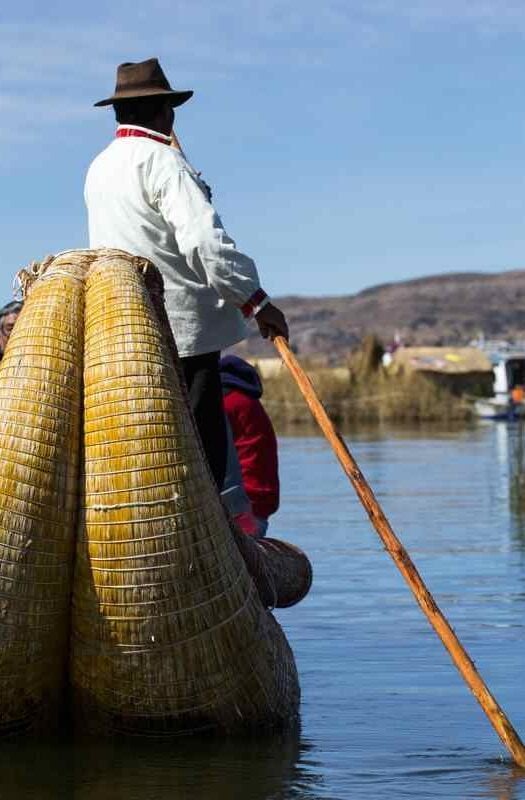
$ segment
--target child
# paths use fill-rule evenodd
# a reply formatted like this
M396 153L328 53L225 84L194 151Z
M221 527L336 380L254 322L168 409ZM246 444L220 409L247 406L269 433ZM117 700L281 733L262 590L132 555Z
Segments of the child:
M277 442L272 424L260 401L263 390L258 373L252 366L239 357L230 355L222 358L220 364L220 373L224 396L225 412L231 428L234 443L241 469L243 486L251 503L256 528L255 535L260 538L265 535L268 525L268 517L279 508L279 488ZM244 528L242 517L237 521ZM251 529L244 532L255 534Z
M23 305L23 303L18 301L11 301L0 309L0 361L3 357L4 351L16 321L19 315Z

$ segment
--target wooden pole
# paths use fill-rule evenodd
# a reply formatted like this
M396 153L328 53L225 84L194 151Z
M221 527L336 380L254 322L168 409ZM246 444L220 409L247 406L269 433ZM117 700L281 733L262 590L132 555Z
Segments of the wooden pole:
M333 449L340 463L353 486L377 533L414 595L419 605L449 653L454 663L518 766L525 768L525 747L511 723L484 682L471 659L433 598L404 547L393 531L374 494L342 438L329 418L310 380L291 351L284 337L276 336L273 343L301 391L311 412Z

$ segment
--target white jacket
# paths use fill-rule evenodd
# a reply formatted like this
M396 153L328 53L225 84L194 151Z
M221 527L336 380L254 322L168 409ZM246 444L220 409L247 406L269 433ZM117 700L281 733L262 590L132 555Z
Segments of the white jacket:
M136 126L119 126L120 136L95 158L88 170L85 186L85 199L88 211L90 248L116 248L147 258L158 267L164 277L167 311L181 356L193 356L223 349L245 338L246 330L241 307L246 317L266 301L254 261L237 250L234 242L223 229L220 218L209 201L202 182L180 151L168 146L169 138ZM156 140L146 137L154 134Z

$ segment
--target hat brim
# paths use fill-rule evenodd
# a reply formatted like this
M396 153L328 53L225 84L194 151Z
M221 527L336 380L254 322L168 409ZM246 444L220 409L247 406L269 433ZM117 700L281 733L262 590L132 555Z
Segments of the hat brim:
M101 107L115 104L121 101L136 100L142 99L148 97L159 97L163 96L170 100L173 107L179 106L185 103L193 96L194 92L190 90L178 91L157 89L159 90L145 90L141 93L136 91L126 94L122 92L109 98L99 101L94 104L95 107Z

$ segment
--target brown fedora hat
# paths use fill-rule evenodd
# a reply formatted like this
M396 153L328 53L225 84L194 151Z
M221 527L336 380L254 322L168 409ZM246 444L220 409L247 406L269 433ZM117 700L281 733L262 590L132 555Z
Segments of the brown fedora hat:
M120 101L155 96L165 96L170 99L173 106L178 106L184 103L192 97L193 91L188 90L178 91L172 89L157 59L151 58L142 62L127 62L119 65L117 69L117 79L114 95L94 104L96 107L111 105Z

